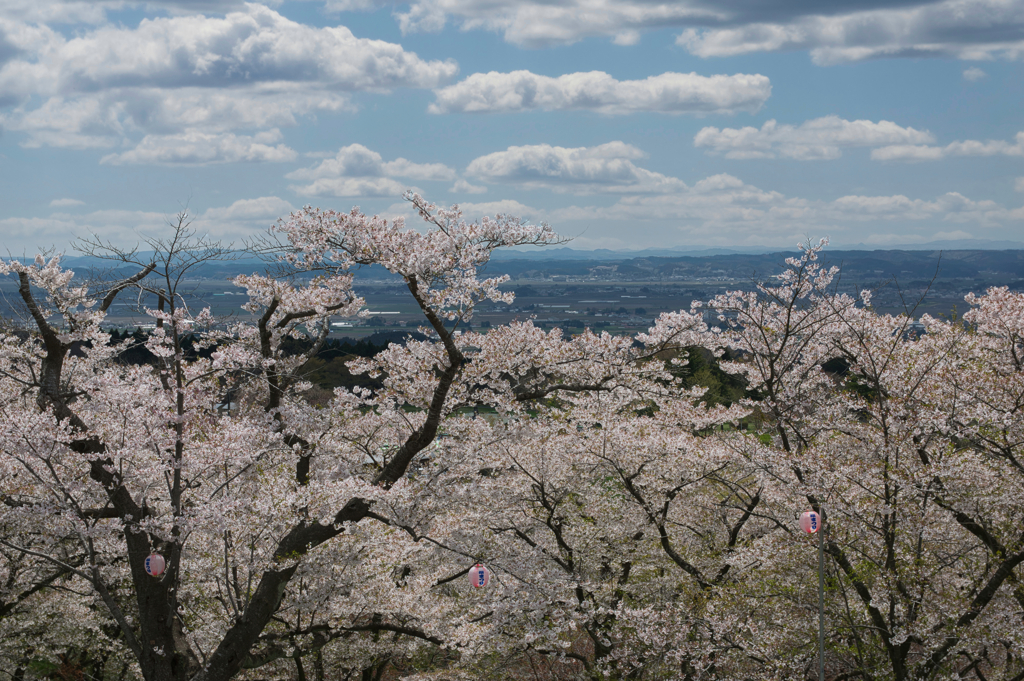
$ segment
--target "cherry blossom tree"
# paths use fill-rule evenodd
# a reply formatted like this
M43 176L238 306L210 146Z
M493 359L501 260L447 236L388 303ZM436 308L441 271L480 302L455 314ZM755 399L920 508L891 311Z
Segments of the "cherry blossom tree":
M786 499L794 514L804 503L825 515L826 552L830 560L829 668L832 674L900 679L999 674L1018 679L1022 671L1019 625L1022 602L1017 571L1024 558L1024 535L1020 533L1018 412L1020 391L1020 295L997 289L967 302L977 306L962 321L922 317L927 331L918 337L910 329L911 316L873 313L867 291L859 301L831 289L836 270L818 266L820 246L806 249L802 258L792 259L777 285L718 297L708 303L723 321L722 342L744 358L725 367L743 374L760 397L756 405L768 447L749 446L750 458L772 478L772 495ZM770 543L775 571L795 567L800 543L777 531ZM791 517L774 516L781 526L793 527Z
M828 673L831 677L940 678L956 675L1015 678L1024 673L1019 635L1023 604L1019 579L1024 543L1020 530L1020 423L1023 296L999 288L967 300L975 307L962 321L925 318L926 334L914 335L910 315L881 315L871 310L869 292L856 299L834 290L836 270L819 266L820 244L791 259L775 283L717 297L690 313L666 314L641 340L650 351L633 356L648 365L605 391L566 396L507 426L472 463L489 472L464 493L461 516L489 531L459 538L458 551L489 558L516 587L510 602L478 612L491 622L492 647L509 661L531 655L576 662L581 676L622 679L641 674L677 678L786 678L814 674L816 611L814 543L797 529L796 516L806 507L818 509L826 516ZM696 345L732 353L724 368L744 377L752 398L729 410L705 408L696 394L672 389L655 361L659 353ZM710 428L745 416L754 431L716 431ZM520 331L531 348L545 345L534 331ZM698 314L708 308L720 327L708 329ZM457 470L456 479L470 479L472 470Z
M819 265L823 243L789 259L777 280L663 316L636 338L540 329L527 320L476 334L465 329L480 300L512 301L502 279L477 275L496 247L557 242L550 229L502 216L473 223L410 195L424 231L376 217L303 208L253 247L276 263L276 271L235 278L248 295L243 317L222 323L190 304L184 282L190 269L225 252L194 237L183 217L169 239L151 243L156 256L106 249L131 275L91 290L53 259L3 262L2 272L17 276L32 330L0 337L0 487L2 648L24 676L28 659L90 647L103 665L146 678L203 681L239 677L380 678L389 667L412 679L505 678L523 671L552 678L781 679L812 675L817 612L814 544L795 524L800 511L811 506L826 516L828 673L831 678L1022 678L1022 441L1024 296L999 288L967 299L972 308L962 320L924 318L926 334L912 334L909 315L878 315L867 292L856 298L836 291L836 270ZM400 276L423 315L426 340L411 340L349 366L379 379L380 390L338 389L326 407L304 401L303 366L326 338L331 316L357 315L364 302L352 290L358 267L377 264ZM154 365L126 365L99 326L115 297L137 290L156 326L146 341ZM748 397L725 408L683 378L688 350L702 347L745 384ZM488 589L470 588L465 573L479 561L494 572ZM167 560L163 575L147 575L144 559L155 551ZM287 339L302 339L306 352L294 354Z
M99 599L145 679L225 679L280 655L276 647L296 651L296 641L271 628L283 607L296 615L293 637L331 636L302 624L300 600L310 597L311 576L358 522L375 518L374 505L402 497L411 463L435 441L442 426L486 370L487 358L469 362L470 349L443 322L468 320L479 299L511 299L497 288L504 279L479 279L475 273L496 247L554 242L552 231L507 217L467 224L456 210L443 210L409 197L431 228L424 234L378 218L305 209L278 227L290 245L288 261L298 273L322 272L304 285L256 274L235 280L249 292L252 320L214 331L209 312L189 309L180 287L189 269L220 253L217 247L194 239L183 218L170 240L152 242L156 262L141 262L135 252L113 252L123 262L139 265L138 273L112 286L98 304L55 259L28 265L12 259L2 271L19 276L21 296L36 328L30 340L6 338L3 372L24 389L6 404L12 414L4 443L4 467L25 482L5 493L9 519L15 511L56 542L76 541L80 565L65 560L56 545L25 547L14 536L4 540L11 550L36 557L81 579ZM331 409L321 413L294 396L304 385L297 371L306 357L285 355L281 341L295 335L322 342L330 315L355 315L362 303L351 291L351 266L377 263L402 276L438 341L393 351L382 360L394 389L379 394L339 393ZM116 294L136 286L156 297L156 327L145 345L157 358L156 368L119 365L99 326ZM438 641L420 629L390 622L353 597L355 614L346 631L396 632ZM560 390L589 388L532 377L530 391L507 399L535 399ZM217 350L207 358L185 358L185 337ZM146 573L145 558L155 551L166 558L166 571L157 578ZM244 407L227 419L216 408L229 390ZM353 592L370 576L355 569ZM492 394L514 388L503 382Z

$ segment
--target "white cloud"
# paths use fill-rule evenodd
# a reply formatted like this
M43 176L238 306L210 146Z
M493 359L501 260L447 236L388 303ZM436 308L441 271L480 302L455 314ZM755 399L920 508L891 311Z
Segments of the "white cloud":
M363 11L368 11L374 9L374 0L325 0L325 10L332 13Z
M573 247L639 248L672 242L729 246L797 244L808 236L831 235L835 242L887 244L963 238L1018 238L1024 219L1024 207L1007 207L989 200L975 200L957 192L922 198L898 194L884 195L853 194L830 200L814 200L753 186L730 174L708 176L674 193L621 195L612 205L572 205L560 208L539 209L514 199L460 204L468 220L501 213L552 223L558 233L582 236ZM82 215L56 213L46 218L0 218L0 233L5 234L4 246L14 252L33 252L52 243L65 248L69 234L84 236L93 233L125 246L137 243L141 236L165 234L169 214L127 210L101 210ZM228 206L215 206L197 212L192 226L215 239L234 242L254 235L294 210L293 204L274 195L236 201ZM404 217L412 227L421 224L403 201L379 212L388 218ZM334 178L364 184L373 178ZM368 195L366 187L359 187L359 195Z
M106 10L114 8L114 3L97 0L5 0L4 13L7 18L31 23L74 23L99 24L105 20Z
M551 211L551 220L556 224L561 220L665 221L669 223L699 223L706 227L729 225L730 230L756 229L755 225L760 222L767 231L776 220L767 219L776 210L775 218L779 218L778 210L788 211L789 217L806 217L808 204L802 199L788 199L779 192L761 190L729 174L718 174L701 179L691 187L683 186L681 190L669 194L650 196L625 196L610 207L573 207Z
M78 149L112 147L124 138L125 128L120 116L120 107L115 103L108 105L97 97L84 97L79 99L50 98L37 108L29 110L19 108L9 114L0 114L0 123L5 129L27 133L27 138L21 145L31 148L45 146L62 147Z
M265 221L268 226L279 218L286 216L295 210L294 206L287 201L275 196L239 200L226 207L211 207L202 214L201 220L216 223L234 222Z
M395 87L434 87L457 73L457 67L452 61L424 61L395 43L357 38L344 26L318 28L294 22L262 4L246 4L243 11L231 12L222 18L199 15L146 19L135 28L107 25L68 40L57 34L48 35L46 44L37 48L36 59L22 58L6 63L0 73L0 86L16 84L30 90L26 94L64 94L130 87L248 87L261 83L311 83L342 91L377 90ZM30 70L36 79L31 84L16 76Z
M459 207L467 219L478 220L485 216L495 216L500 214L517 216L526 219L535 219L545 212L510 199L496 201L472 203L474 202L458 203Z
M0 106L15 107L0 117L4 129L26 133L25 146L112 147L138 134L170 135L192 130L208 133L261 130L296 125L297 117L353 108L347 93L354 91L386 91L397 87L434 88L456 76L458 68L453 61L427 61L391 42L358 38L344 26L318 28L294 22L262 4L246 4L222 17L191 14L145 19L135 27L103 25L68 38L48 27L0 18L0 90ZM203 8L203 3L192 3L192 11ZM184 1L176 9L189 8Z
M983 59L1001 56L1015 58L1024 52L1024 11L1016 0L923 0L914 3L852 2L847 0L823 5L795 1L766 4L723 0L523 0L484 3L479 0L415 0L400 2L380 0L325 0L327 12L353 11L384 7L392 9L403 32L442 30L451 18L465 30L481 29L499 32L510 43L537 47L572 43L593 36L607 36L619 45L635 45L643 31L670 27L682 30L677 43L700 57L723 56L765 51L810 50L816 62L822 64L889 56L933 56ZM102 24L105 9L124 5L114 0L98 2L39 0L8 0L7 16L26 22L69 21ZM235 1L149 0L147 6L167 8L175 20L187 19L183 12L207 11L252 16L254 6ZM311 51L335 45L321 30L306 27ZM251 42L258 51L274 41L261 34ZM147 36L161 37L162 26L150 27ZM203 34L197 34L196 48L204 48ZM260 11L273 15L274 11L257 5ZM223 51L211 50L216 57L223 57ZM217 73L217 65L211 65L208 73Z
M911 4L841 0L826 5L794 1L765 3L722 0L509 0L502 2L481 2L477 0L410 0L395 12L403 32L441 30L450 18L466 29L484 29L501 33L507 42L535 47L572 43L593 36L605 36L620 44L632 44L639 32L674 27L682 30L678 43L700 57L723 56L766 51L809 50L818 64L891 56L981 58L1000 56L1015 58L1024 51L1024 10L1016 0L922 0ZM394 7L396 3L377 0L376 5ZM371 0L359 0L358 5L367 6Z
M289 187L300 195L311 197L316 196L351 197L396 197L413 188L389 178L377 177L362 178L339 177L335 178L324 178L318 179L307 185Z
M428 109L431 113L476 112L502 112L538 109L549 110L587 109L609 114L622 114L645 111L699 114L758 110L771 94L771 82L766 76L744 74L703 76L693 73L666 73L643 80L620 81L601 71L566 74L556 78L536 74L524 70L508 73L477 73L456 84L435 91L437 99Z
M884 121L874 122L867 120L848 121L833 115L807 121L799 126L780 125L774 120L767 121L760 129L752 127L718 129L714 127L704 127L694 138L694 145L732 159L771 158L781 157L803 160L833 159L841 156L841 147L878 147L884 145L928 143L935 140L930 133Z
M988 200L973 200L955 191L930 199L913 198L902 195L850 195L831 200L817 200L791 196L750 185L732 175L720 174L707 177L680 191L668 194L624 196L610 206L571 206L547 211L544 217L563 233L571 233L576 222L588 227L588 236L600 234L601 223L618 232L623 224L629 224L629 236L618 247L634 248L665 241L728 246L796 244L807 237L830 234L840 242L886 243L887 235L895 235L887 243L903 243L948 238L992 237L994 232L1010 236L1024 220L1024 208L1008 208ZM957 237L948 237L956 231L962 234Z
M50 201L49 205L52 207L69 207L85 205L84 201L71 198L61 198Z
M932 235L932 239L937 240L948 240L969 239L974 237L971 233L961 230L954 230L952 231L947 231L937 232Z
M390 178L397 177L423 181L450 181L456 178L455 170L442 164L418 164L401 157L386 163L380 154L360 144L353 144L340 149L334 157L325 159L316 166L296 170L285 175L289 179L307 182L311 184L291 186L293 190L305 196L399 196L410 187Z
M628 29L615 34L613 38L614 44L621 46L631 46L639 43L640 39L640 32L636 30Z
M839 198L824 207L824 212L836 219L855 221L897 220L906 221L917 221L941 219L952 222L967 222L976 225L990 224L995 220L1008 218L1008 212L993 201L974 201L957 192L949 192L933 200L912 199L903 195L881 196L866 196L852 195Z
M449 181L455 179L455 170L441 163L423 164L414 163L404 158L400 157L392 161L384 163L380 166L385 176L405 177L416 180L427 181Z
M71 240L96 235L107 241L123 246L134 245L140 243L140 235L149 234L157 236L166 231L169 215L154 212L127 210L99 210L82 215L57 212L45 218L33 217L19 217L0 219L0 233L4 233L4 247L12 251L38 249L54 246L60 250L68 250Z
M809 50L815 63L825 65L883 57L951 57L963 59L990 59L998 56L1015 59L1024 52L1024 12L1018 2L999 0L945 0L902 6L863 10L854 5L847 8L833 6L829 14L803 13L795 2L793 16L767 23L757 16L733 17L728 27L686 28L676 42L695 55L702 57L729 56L757 52Z
M563 193L589 194L603 192L626 193L652 193L677 191L686 188L680 180L638 167L632 161L646 156L639 148L618 141L591 147L568 148L546 145L512 146L505 151L492 153L473 160L467 168L466 173L492 183L506 183L528 188L544 188Z
M56 245L60 248L66 248L69 235L77 225L73 219L69 218L52 216L48 218L32 217L18 217L0 218L0 233L4 234L2 255L17 254L21 252L37 252Z
M381 155L360 144L353 144L342 148L331 158L327 158L315 167L296 170L285 176L290 179L303 180L338 177L382 176L403 177L419 180L448 181L455 178L455 171L449 167L442 164L418 164L401 157L385 163Z
M243 128L263 129L277 127L291 127L298 124L298 117L341 111L355 111L347 95L314 86L308 88L300 85L287 83L272 83L253 88L231 89L218 89L187 87L173 89L135 88L130 93L114 89L102 95L109 101L122 103L122 115L130 128L166 133L178 131L185 127L198 128L213 132L225 132Z
M972 67L964 70L962 75L964 79L973 82L981 80L987 77L987 73L981 69L976 67Z
M396 13L402 33L421 31L437 31L443 28L450 15L460 21L464 29L482 28L503 33L505 40L511 43L536 47L570 43L595 35L614 36L620 44L631 44L636 33L644 29L681 24L690 21L704 22L727 14L712 7L704 8L692 0L640 2L629 0L568 0L554 4L543 0L515 0L499 3L474 0L420 0L409 3L409 11Z
M486 216L494 217L500 214L516 216L525 220L542 221L548 213L511 199L503 199L498 201L474 203L470 202L461 202L457 204L466 220L479 220ZM420 228L424 226L424 222L409 202L403 201L391 205L379 212L380 216L390 220L401 219L405 220L407 227Z
M487 187L473 185L465 180L460 178L455 183L448 191L454 193L482 194L488 191Z
M285 175L289 179L302 181L345 176L349 177L366 176L384 176L383 160L380 154L371 150L360 144L353 144L340 149L334 157L326 159L314 167L295 170Z
M923 145L901 145L887 146L872 150L871 158L875 160L913 162L937 160L950 156L1024 156L1024 131L1016 134L1014 142L995 140L984 141L970 140L953 142L943 147Z
M32 252L51 246L67 251L72 239L95 235L118 246L129 247L137 245L146 237L162 237L166 235L169 223L173 218L173 214L139 210L105 209L82 214L55 213L47 217L20 217L0 219L0 231L4 236L3 247L11 252L28 251ZM237 242L263 232L280 217L286 216L296 208L279 197L270 196L236 201L227 207L210 207L193 215L192 226L200 234L208 234L211 239L227 242Z
M253 162L283 162L296 160L297 153L284 144L274 144L283 138L279 130L273 129L253 136L237 135L230 133L208 133L192 130L177 135L146 135L134 149L126 152L104 156L100 163L114 165L139 164L174 165L202 165L222 163Z
M293 86L275 85L260 88L239 90L227 89L182 88L173 90L154 88L115 89L98 93L51 97L35 109L19 107L8 114L0 114L0 123L7 129L26 133L27 137L21 146L32 147L46 146L76 148L105 147L117 146L139 131L155 134L175 134L189 129L211 133L247 129L265 129L296 126L300 116L314 116L318 113L351 110L351 104L344 94L321 91L293 91Z
M937 160L943 158L943 148L924 145L894 145L872 150L871 155L872 160L887 161L891 160L911 162L918 161Z

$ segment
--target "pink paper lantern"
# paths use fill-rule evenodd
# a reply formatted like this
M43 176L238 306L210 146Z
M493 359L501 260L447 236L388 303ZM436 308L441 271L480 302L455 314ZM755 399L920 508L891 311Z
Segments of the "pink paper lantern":
M470 581L473 587L478 588L485 587L488 585L491 573L483 564L477 563L469 572Z
M821 523L820 515L814 511L810 510L802 513L800 517L800 526L805 532L811 534L815 533L820 529Z
M165 569L165 560L163 556L153 551L145 560L145 569L148 574L155 577L161 576Z

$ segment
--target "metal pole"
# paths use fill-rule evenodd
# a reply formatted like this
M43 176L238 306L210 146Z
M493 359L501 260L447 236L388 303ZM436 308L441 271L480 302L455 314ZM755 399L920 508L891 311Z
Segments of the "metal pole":
M825 529L823 507L819 504L819 518L820 526L818 531L819 537L818 557L819 587L818 593L819 597L819 681L824 681L824 638L825 634L824 621L824 533Z

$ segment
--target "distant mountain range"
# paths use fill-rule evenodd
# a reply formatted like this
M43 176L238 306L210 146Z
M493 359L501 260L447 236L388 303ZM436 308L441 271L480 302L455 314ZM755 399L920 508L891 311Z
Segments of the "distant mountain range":
M608 249L580 250L562 246L554 248L505 249L495 252L492 260L591 260L595 261L622 260L647 257L702 257L739 254L752 255L795 252L797 248L764 247L728 248L706 246L651 248L640 250L612 250ZM962 239L937 241L913 244L898 244L882 246L862 244L831 244L827 250L860 251L894 251L981 250L1015 250L1024 249L1024 242L1002 241L979 239Z
M784 266L784 259L792 253L776 252L767 253L730 253L711 255L650 255L604 260L566 259L558 260L536 259L496 259L487 266L487 274L507 274L515 278L536 279L559 277L633 281L666 281L674 279L760 279L778 273ZM941 279L979 279L991 282L1012 282L1024 278L1024 250L939 249L921 250L852 250L828 249L820 256L823 264L840 266L844 277L852 277L859 281L875 281L896 277L899 281Z
M829 247L846 250L907 250L912 251L933 250L1015 250L1024 249L1024 242L1001 240L973 239L961 239L959 240L944 240L928 242L917 244L894 244L883 247L875 245L855 244L850 245L834 244Z
M507 274L515 278L578 277L653 281L683 277L744 277L769 275L782 269L784 259L796 250L766 249L682 248L648 249L640 251L582 250L560 247L527 251L506 249L496 253L486 268L486 275ZM985 278L994 273L1009 280L1024 278L1024 243L1006 241L957 240L941 241L879 249L865 246L851 247L830 246L823 254L822 261L841 266L845 274L856 274L862 277L932 278L938 266L940 278ZM194 276L210 279L229 279L239 274L263 271L266 263L256 258L244 257L233 260L206 263L192 271ZM70 256L63 259L63 266L83 271L109 269L112 263L86 256ZM399 281L398 277L377 266L360 269L362 278ZM117 274L124 277L132 268L120 267Z
M516 260L527 260L538 261L559 260L618 261L643 257L672 257L687 256L696 257L739 254L760 254L772 252L780 252L785 249L754 248L748 249L731 249L700 246L692 248L679 247L669 248L652 248L640 250L613 250L607 249L581 250L564 247L547 248L541 247L526 249L503 249L495 252L492 257L493 261Z

